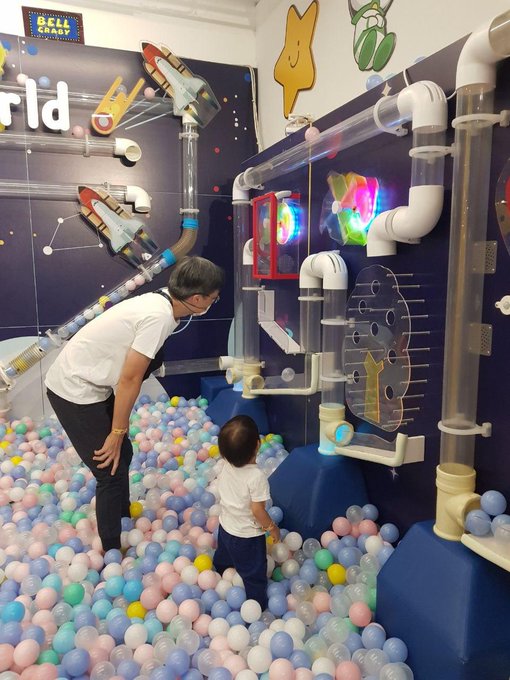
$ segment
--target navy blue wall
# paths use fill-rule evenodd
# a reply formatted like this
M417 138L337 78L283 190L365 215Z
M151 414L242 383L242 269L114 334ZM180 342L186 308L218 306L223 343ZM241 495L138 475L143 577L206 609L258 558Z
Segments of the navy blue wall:
M410 435L426 435L425 462L400 467L395 477L387 467L371 464L362 464L370 497L380 508L384 521L397 521L402 528L435 514L435 468L439 461L440 438L437 424L441 417L443 350L448 259L452 160L447 157L445 177L445 205L439 224L419 245L397 245L397 256L367 259L364 247L341 246L319 231L322 201L328 189L326 179L329 171L341 173L353 171L365 176L375 176L379 180L385 209L407 204L411 162L408 152L412 144L412 133L402 139L384 133L365 143L340 153L334 158L319 161L307 167L265 185L264 191L288 189L301 192L306 217L310 180L311 184L310 229L311 252L338 249L348 267L350 291L360 270L373 264L385 265L397 274L413 273L412 283L420 285L419 291L402 289L405 298L425 298L425 304L409 304L411 314L428 314L428 319L413 321L413 330L430 331L429 335L412 336L410 348L429 348L412 354L414 363L428 363L430 368L413 370L411 379L427 379L427 384L410 385L408 394L424 394L425 398L407 399L408 405L419 406L420 411L409 413L415 421L400 430ZM510 320L494 308L494 303L510 290L510 260L500 235L494 207L495 184L510 152L509 130L495 126L489 212L488 240L498 240L497 273L486 278L483 322L494 324L493 356L480 358L479 422L493 422L493 437L488 439L477 438L476 459L479 492L495 487L510 497L510 469L507 452L510 430L508 414L508 392L510 384L510 366L505 356ZM283 435L289 448L317 441L319 396L308 398L270 398L268 411L272 427ZM454 90L456 61L464 39L409 69L410 82L427 79L437 82L449 96ZM323 130L373 105L381 95L381 85L314 123L319 130ZM285 281L270 284L277 292L280 309L289 310L288 326L299 332L297 307L288 304L288 298L298 295L298 283ZM291 362L265 337L262 344L267 373L274 375ZM509 62L499 68L496 111L510 107ZM302 130L246 162L244 167L253 166L304 139ZM347 416L361 431L371 431L388 439L395 437L356 419L347 411ZM394 95L405 85L402 74L389 80ZM301 244L300 260L307 255L306 235ZM450 120L454 117L455 99L450 100ZM454 140L450 129L447 144ZM341 76L336 86L341 87Z

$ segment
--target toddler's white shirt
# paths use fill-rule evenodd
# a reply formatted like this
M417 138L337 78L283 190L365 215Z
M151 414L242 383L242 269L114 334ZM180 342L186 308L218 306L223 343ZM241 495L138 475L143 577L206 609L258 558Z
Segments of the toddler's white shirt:
M251 511L251 503L270 500L270 491L267 478L256 464L249 464L239 468L232 465L224 459L223 467L218 476L218 491L220 499L220 522L225 531L237 537L247 538L261 535L265 532L261 529Z

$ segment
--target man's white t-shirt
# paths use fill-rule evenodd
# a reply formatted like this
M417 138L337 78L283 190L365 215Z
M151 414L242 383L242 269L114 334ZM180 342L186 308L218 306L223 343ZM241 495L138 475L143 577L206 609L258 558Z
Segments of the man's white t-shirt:
M48 371L45 382L47 388L62 398L77 404L87 404L107 400L118 383L127 352L131 348L152 359L178 324L174 319L172 307L169 300L162 295L153 293L147 293L118 303L91 321L66 343L59 355Z
M220 523L224 530L235 536L245 538L258 536L264 533L251 511L251 503L270 500L270 491L267 478L256 464L249 464L239 468L232 465L224 459L222 468L218 476L218 491L220 499Z

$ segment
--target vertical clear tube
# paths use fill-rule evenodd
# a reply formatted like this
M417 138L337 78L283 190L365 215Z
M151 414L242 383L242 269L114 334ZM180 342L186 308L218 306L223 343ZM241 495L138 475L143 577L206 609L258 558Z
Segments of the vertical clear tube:
M242 292L243 326L243 359L245 364L257 364L260 360L260 336L258 322L258 293L259 287L253 282L251 274L251 266L243 265L243 288Z
M343 346L345 330L346 291L324 289L324 309L322 322L322 367L321 374L322 396L322 404L344 405L345 381L345 376L343 364Z
M444 176L445 154L444 150L445 144L445 130L435 131L424 131L422 127L413 132L413 156L411 178L411 187L418 186L443 186L444 182Z
M250 210L250 204L248 199L245 201L235 200L233 204L234 210L234 231L233 236L234 258L234 357L238 362L242 362L244 353L243 350L243 319L244 315L242 305L242 289L248 277L248 273L244 272L243 259L243 255L244 247L249 238Z
M188 216L193 216L198 213L197 198L197 141L199 136L196 123L183 122L183 131L180 135L182 143L182 207L181 212Z
M323 298L321 289L311 288L300 288L300 344L302 349L306 352L320 352L321 346L321 321L322 302Z
M447 301L443 388L442 424L455 430L470 430L476 426L479 367L479 348L484 279L484 267L479 265L479 249L486 239L492 135L492 121L484 120L484 115L493 111L493 92L481 85L460 88L457 94L457 118L468 115L475 118L459 122L456 128L453 178ZM440 467L446 471L450 468L458 471L459 465L473 467L474 457L475 435L460 435L441 432Z

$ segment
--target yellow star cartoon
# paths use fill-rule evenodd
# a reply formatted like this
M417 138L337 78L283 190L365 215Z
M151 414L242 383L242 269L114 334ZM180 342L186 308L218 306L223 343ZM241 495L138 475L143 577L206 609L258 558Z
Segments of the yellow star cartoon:
M294 107L299 91L313 88L315 80L315 66L311 46L319 8L318 0L313 0L302 17L294 5L289 8L287 16L285 45L275 65L274 72L275 81L283 86L283 101L284 115L287 119Z

